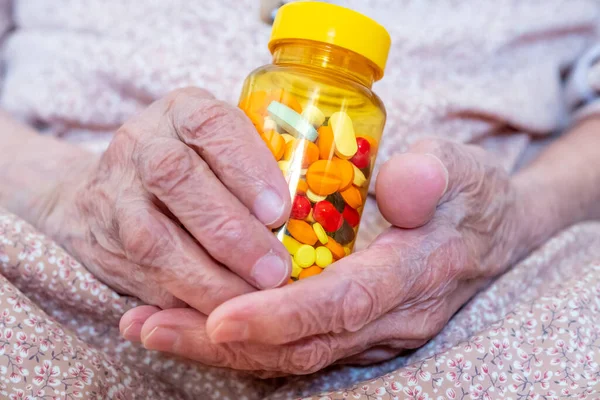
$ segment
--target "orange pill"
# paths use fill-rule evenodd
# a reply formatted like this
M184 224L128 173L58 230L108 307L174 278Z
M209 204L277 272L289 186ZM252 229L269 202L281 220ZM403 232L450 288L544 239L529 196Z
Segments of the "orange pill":
M285 141L283 137L277 132L273 130L269 130L261 134L261 137L268 147L277 161L281 160L284 155L285 151Z
M310 224L302 220L290 219L287 225L287 229L293 238L304 244L313 245L317 242L318 239L315 233Z
M302 163L302 168L308 168L310 165L319 160L319 150L316 144L310 141L304 140L304 149Z
M320 158L324 160L328 160L332 158L334 154L334 135L331 127L327 126L323 126L318 129L319 138L318 136L317 144L319 149L319 154Z
M240 101L239 107L247 113L252 113L261 114L266 113L266 108L265 104L267 100L267 91L256 91L251 93L245 98Z
M335 260L338 260L342 258L346 255L343 246L336 242L333 238L329 237L328 241L325 245L325 247L329 249L332 253L333 256Z
M336 157L332 161L341 179L341 183L338 190L342 191L348 189L352 185L354 178L354 170L353 166L351 162L347 160L340 159Z
M359 189L354 186L351 186L345 190L340 192L341 195L344 200L351 208L356 209L362 206L362 196Z
M308 186L305 180L302 179L298 181L296 193L299 194L305 194L308 189Z
M288 281L288 284L291 284L295 282L294 280L290 278Z
M307 183L311 191L320 196L326 196L332 194L337 191L340 187L342 180L340 176L337 172L333 162L326 160L318 160L309 166L306 176Z
M323 270L323 269L315 265L311 266L311 267L304 269L303 270L300 274L298 278L300 280L313 276L320 274Z

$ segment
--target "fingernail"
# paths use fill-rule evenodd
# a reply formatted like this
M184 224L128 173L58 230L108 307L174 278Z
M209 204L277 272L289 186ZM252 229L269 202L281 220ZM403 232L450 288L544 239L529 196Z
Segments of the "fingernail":
M122 337L126 339L127 340L135 342L141 342L141 332L143 324L139 322L133 322L125 328L122 333Z
M155 327L151 332L142 339L143 344L146 349L153 350L168 352L174 352L180 337L179 333L169 328L161 327Z
M284 202L280 196L272 189L265 189L260 192L255 201L254 206L254 215L262 222L266 225L272 225L281 217L284 210Z
M445 187L440 197L444 195L446 192L448 188L449 182L449 174L448 170L440 158L435 155L430 153L426 153L425 155L432 157L440 164L444 172L445 178Z
M290 273L287 264L279 256L269 253L258 260L254 266L251 275L260 289L265 289L274 288L280 285L284 280L288 279Z
M220 323L210 335L211 341L216 344L221 343L235 342L247 340L249 337L249 328L247 323L242 321L225 321Z

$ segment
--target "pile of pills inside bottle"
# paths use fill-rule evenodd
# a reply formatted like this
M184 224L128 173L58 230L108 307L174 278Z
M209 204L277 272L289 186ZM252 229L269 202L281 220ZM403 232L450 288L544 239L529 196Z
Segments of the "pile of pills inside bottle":
M388 32L375 21L350 9L322 2L301 1L283 5L276 15L269 44L274 62L255 69L245 80L239 104L276 160L288 184L292 202L290 217L285 224L274 232L287 249L292 261L291 282L320 274L331 265L352 252L367 195L378 146L386 120L385 107L372 90L373 83L383 77L391 41Z
M355 239L369 179L371 162L377 145L375 139L355 133L352 119L342 110L326 116L317 106L310 105L303 109L293 95L278 89L267 92L263 91L254 92L239 104L252 121L261 137L272 153L288 182L292 182L291 166L301 165L296 182L290 219L282 230L282 241L292 257L292 280L301 279L318 274L336 260L343 258L351 252L351 246Z

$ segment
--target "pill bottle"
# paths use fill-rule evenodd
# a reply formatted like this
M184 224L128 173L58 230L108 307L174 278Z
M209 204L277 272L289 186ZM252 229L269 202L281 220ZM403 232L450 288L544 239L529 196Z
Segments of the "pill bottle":
M276 15L269 44L273 63L254 70L245 80L239 106L248 116L276 160L289 185L293 205L289 220L274 232L290 253L293 267L290 282L319 274L331 264L352 252L372 173L378 147L386 119L385 107L372 90L373 83L382 78L391 42L388 32L375 21L347 8L320 2L292 2L281 7Z

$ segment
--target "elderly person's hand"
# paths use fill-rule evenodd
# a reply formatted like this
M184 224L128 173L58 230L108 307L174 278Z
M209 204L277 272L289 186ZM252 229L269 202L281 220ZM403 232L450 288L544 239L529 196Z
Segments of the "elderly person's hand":
M394 226L377 238L367 249L336 262L319 275L281 288L248 294L227 301L206 317L194 309L161 310L147 306L129 311L120 322L122 328L132 323L144 323L140 339L147 348L178 354L209 364L257 372L263 376L310 373L336 362L374 362L390 358L404 350L421 346L441 330L453 314L471 297L525 251L530 241L524 228L528 224L525 206L528 202L521 190L516 188L502 168L493 163L481 148L428 139L415 145L409 153L396 156L383 166L378 177L376 192L379 206L383 214Z
M90 167L77 176L75 183L59 190L52 211L44 221L45 229L83 263L96 276L119 292L136 296L148 303L164 308L189 305L207 314L224 301L259 288L272 288L288 281L291 267L288 253L268 228L283 225L290 209L289 189L277 165L251 123L240 110L217 100L202 90L190 88L175 91L157 102L121 127L100 160L90 160Z

